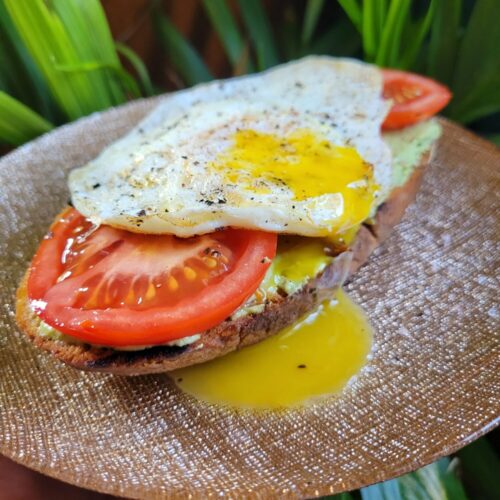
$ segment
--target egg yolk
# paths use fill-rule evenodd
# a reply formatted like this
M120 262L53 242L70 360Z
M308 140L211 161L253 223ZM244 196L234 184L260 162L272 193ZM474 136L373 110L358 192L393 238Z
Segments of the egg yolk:
M340 196L342 209L332 216L332 231L345 230L369 217L377 187L373 178L373 168L369 163L365 162L355 149L333 145L327 140L307 130L301 129L285 137L244 128L235 133L232 146L220 154L214 165L215 169L222 172L227 183L235 184L258 194L276 193L277 190L291 192L291 199L299 202L324 195L333 195Z

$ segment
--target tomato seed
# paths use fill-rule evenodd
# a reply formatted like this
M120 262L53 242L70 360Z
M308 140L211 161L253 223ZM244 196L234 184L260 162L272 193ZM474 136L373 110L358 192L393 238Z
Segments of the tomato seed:
M205 257L204 256L203 261L208 268L213 269L216 267L217 267L217 260L213 258L209 257Z
M156 294L156 290L153 284L151 283L149 283L147 291L145 296L146 300L151 300L154 298Z
M168 289L172 292L173 292L177 291L179 287L179 283L178 282L173 276L169 276L167 282Z
M184 274L185 277L190 281L194 281L196 278L197 274L191 267L187 266L185 266L183 270Z

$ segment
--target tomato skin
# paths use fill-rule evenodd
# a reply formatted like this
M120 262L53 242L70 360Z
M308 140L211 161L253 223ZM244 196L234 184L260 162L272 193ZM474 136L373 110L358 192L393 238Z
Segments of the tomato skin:
M81 217L79 213L69 207L58 215L40 244L38 249L31 263L28 284L28 294L31 299L41 300L46 290L48 283L54 283L62 271L62 267L61 262L53 259L54 254L61 255L68 235L68 230L76 219ZM60 233L65 236L59 238L53 238L54 233Z
M448 88L432 79L408 72L390 69L383 69L384 91L384 97L395 100L382 126L382 130L396 130L425 120L433 116L443 109L451 99L452 95Z
M217 325L229 316L257 289L276 252L277 235L265 232L230 229L213 234L213 239L219 238L233 249L234 265L223 274L210 281L200 293L184 297L174 305L155 306L150 308L112 307L90 308L75 307L75 298L98 267L98 264L78 272L68 278L60 279L65 270L62 260L75 230L86 219L73 209L69 209L62 214L52 226L48 238L43 240L33 260L28 281L28 293L33 309L46 323L60 331L89 343L110 346L156 345L198 333ZM113 230L121 237L134 243L141 240L141 235L102 227L113 236ZM145 241L161 241L162 237L144 235ZM176 245L185 245L188 250L192 242L176 239ZM156 260L164 259L161 255Z

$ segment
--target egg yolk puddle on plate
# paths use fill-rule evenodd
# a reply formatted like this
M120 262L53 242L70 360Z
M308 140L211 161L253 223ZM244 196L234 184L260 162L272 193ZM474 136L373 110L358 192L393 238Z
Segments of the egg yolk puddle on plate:
M180 388L187 393L207 402L244 408L269 409L300 406L320 397L339 393L347 383L365 364L372 344L372 329L362 310L343 292L339 290L334 300L325 302L314 311L293 325L267 340L207 363L179 370L171 374Z
M290 191L294 200L301 201L318 198L324 195L338 196L340 200L340 210L332 221L330 230L337 232L345 230L359 223L367 218L371 211L377 186L373 177L373 167L362 158L354 148L334 145L324 138L307 130L298 130L287 136L283 136L246 129L235 132L232 146L221 153L212 167L223 173L226 182L238 185L258 194L270 194L279 190Z

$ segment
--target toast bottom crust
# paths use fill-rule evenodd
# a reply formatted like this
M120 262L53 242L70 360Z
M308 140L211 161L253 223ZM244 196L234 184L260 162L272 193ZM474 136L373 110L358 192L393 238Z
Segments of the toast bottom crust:
M202 334L196 342L182 347L172 346L159 346L137 351L117 351L112 349L95 347L85 344L71 344L37 335L41 319L30 309L27 293L28 270L23 278L17 292L16 320L19 326L38 347L51 353L62 362L79 369L112 373L122 375L138 375L165 372L207 361L260 341L278 332L301 317L329 296L362 266L376 247L388 237L392 229L402 218L406 209L414 200L418 191L430 156L430 152L422 157L419 165L405 184L393 190L388 198L378 209L372 224L363 224L349 250L335 257L329 266L297 292L287 296L281 296L267 304L263 312L244 316L233 320L229 319Z

